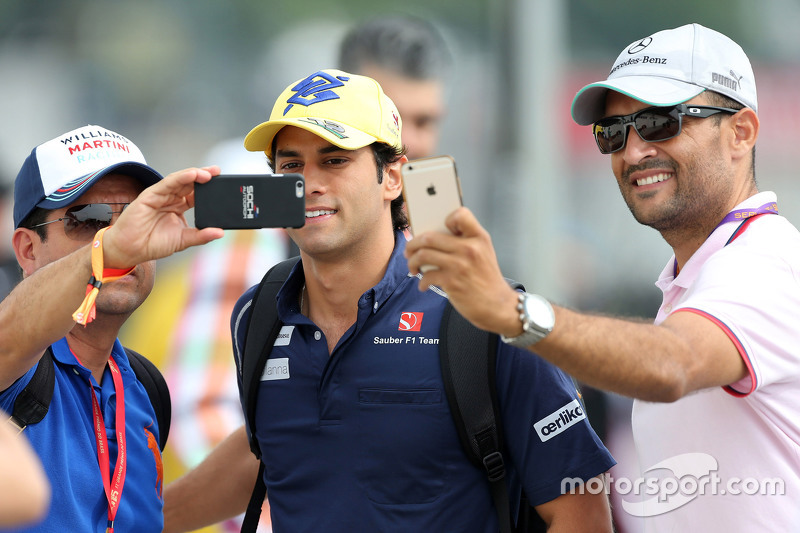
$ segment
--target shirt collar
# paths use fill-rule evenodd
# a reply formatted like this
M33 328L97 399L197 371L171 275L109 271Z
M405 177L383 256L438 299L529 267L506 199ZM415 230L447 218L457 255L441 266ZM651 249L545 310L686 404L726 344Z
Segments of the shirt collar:
M395 246L392 253L383 278L376 286L372 288L374 299L373 312L377 311L388 299L394 292L401 283L409 277L408 264L403 254L406 246L407 240L405 236L402 232L395 232Z
M65 336L51 345L53 357L54 360L61 364L74 367L79 374L88 377L90 374L89 370L82 366L78 361L69 346ZM126 353L119 340L116 338L112 350L112 355L121 370L130 368L130 364ZM127 384L131 373L124 371L121 374L123 378L123 383Z
M370 296L368 300L372 302L372 309L374 313L390 297L402 281L409 277L408 265L403 253L405 249L407 240L403 232L395 232L395 244L383 277L379 283L364 293L359 301L364 301L365 297ZM299 295L305 283L302 261L298 261L277 296L277 304L280 316L286 316L286 313L299 313Z
M689 259L675 278L674 273L675 255L671 257L659 276L656 286L663 290L674 284L687 289L694 281L703 265L709 257L720 250L725 246L732 234L742 221L731 221L717 227L695 253ZM742 209L753 209L770 202L777 202L777 195L771 191L764 191L750 197L734 207L731 211Z

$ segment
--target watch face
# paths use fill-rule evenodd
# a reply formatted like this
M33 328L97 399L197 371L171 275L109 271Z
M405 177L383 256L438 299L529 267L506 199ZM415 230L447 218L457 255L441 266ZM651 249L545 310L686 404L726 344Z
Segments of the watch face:
M536 295L528 295L525 299L525 310L531 321L541 329L549 330L553 328L555 320L555 316L549 303L543 297Z

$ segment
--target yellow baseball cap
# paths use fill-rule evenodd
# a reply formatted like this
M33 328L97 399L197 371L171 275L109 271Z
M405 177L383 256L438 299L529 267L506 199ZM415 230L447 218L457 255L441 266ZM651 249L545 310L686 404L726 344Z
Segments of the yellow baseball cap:
M263 151L271 159L273 139L280 129L288 125L301 128L320 136L336 146L349 150L355 150L379 141L401 150L401 118L393 102L384 93L380 85L374 79L327 68L289 85L278 98L267 121L258 125L247 134L243 145L250 151Z

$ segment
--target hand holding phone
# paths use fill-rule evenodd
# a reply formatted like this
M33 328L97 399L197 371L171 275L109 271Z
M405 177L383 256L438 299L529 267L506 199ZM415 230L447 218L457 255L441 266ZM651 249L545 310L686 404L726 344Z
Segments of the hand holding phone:
M196 183L194 189L194 210L195 224L197 228L215 227L226 229L289 228L303 227L305 221L305 191L303 174L284 174L242 175L220 175L205 183Z

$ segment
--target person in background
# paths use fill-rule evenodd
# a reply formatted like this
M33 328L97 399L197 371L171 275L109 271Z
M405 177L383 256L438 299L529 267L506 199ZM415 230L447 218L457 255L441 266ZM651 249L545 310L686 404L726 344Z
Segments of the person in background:
M800 527L800 432L800 329L797 322L800 305L800 232L779 213L776 193L758 190L755 174L755 149L759 126L756 84L750 61L742 48L727 36L698 24L689 24L635 40L619 54L607 79L583 87L573 99L572 116L579 125L590 125L599 150L608 156L622 196L637 222L657 229L674 252L656 282L664 297L654 323L591 315L552 305L540 295L513 292L503 280L488 234L466 208L451 213L447 222L452 234L430 232L414 237L405 250L413 274L429 263L440 268L424 273L419 289L441 285L458 311L478 327L504 335L508 343L525 347L591 385L635 398L632 424L643 478L629 481L628 489L640 487L622 502L625 512L644 518L646 531L797 531Z
M52 504L42 522L20 531L72 531L161 532L163 522L162 473L157 417L147 392L132 369L126 352L117 338L120 327L150 293L155 275L155 260L223 236L219 228L188 228L183 213L193 205L193 185L219 173L218 167L184 169L164 178L147 164L140 150L126 137L97 125L88 125L63 134L34 148L21 167L15 182L13 247L24 278L0 304L0 409L13 414L16 400L24 394L40 364L52 366L54 388L48 411L41 421L16 429L23 430L41 460L52 487Z
M446 87L452 64L452 57L445 40L439 31L432 23L420 18L406 15L389 15L369 19L353 27L344 37L339 48L339 68L345 71L371 77L380 84L387 95L392 98L403 120L403 142L407 148L407 156L410 160L435 155L440 139L441 124L446 112Z
M40 461L27 440L13 424L6 422L10 416L0 409L0 528L17 527L37 522L46 516L50 500L51 488Z

